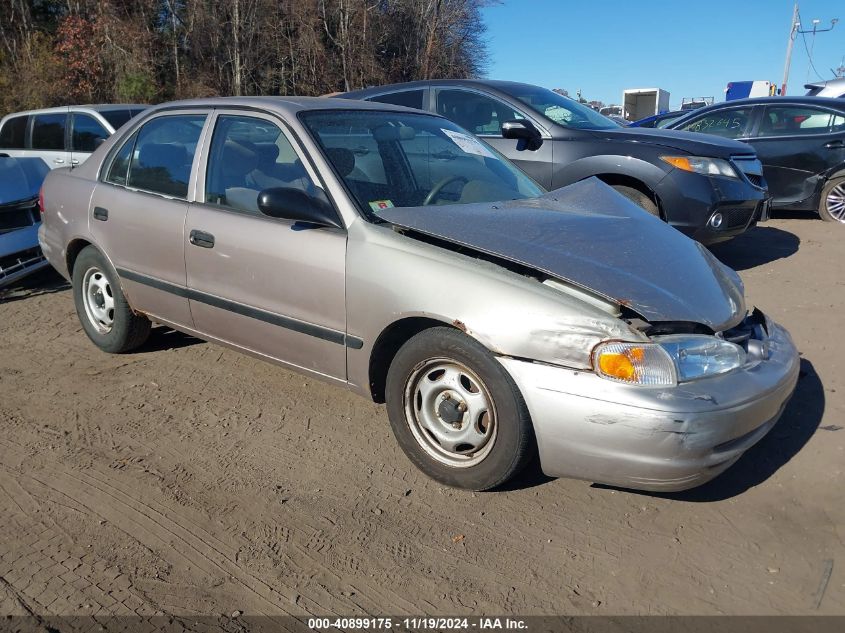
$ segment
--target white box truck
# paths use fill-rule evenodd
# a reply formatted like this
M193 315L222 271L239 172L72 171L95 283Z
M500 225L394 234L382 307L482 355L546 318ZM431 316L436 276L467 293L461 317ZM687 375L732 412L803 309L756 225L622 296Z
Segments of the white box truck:
M639 89L628 89L623 91L623 112L622 116L629 121L635 121L650 116L669 111L669 92L659 88L641 88Z

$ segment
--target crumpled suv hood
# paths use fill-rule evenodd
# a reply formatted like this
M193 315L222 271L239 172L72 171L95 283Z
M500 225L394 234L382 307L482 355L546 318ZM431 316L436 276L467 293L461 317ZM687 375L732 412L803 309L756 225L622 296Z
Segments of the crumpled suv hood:
M523 265L591 291L632 309L649 321L683 321L703 324L718 332L740 322L746 312L741 281L735 272L721 263L702 246L648 213L597 179L591 178L533 199L486 203L381 209L377 215L396 226L444 240Z

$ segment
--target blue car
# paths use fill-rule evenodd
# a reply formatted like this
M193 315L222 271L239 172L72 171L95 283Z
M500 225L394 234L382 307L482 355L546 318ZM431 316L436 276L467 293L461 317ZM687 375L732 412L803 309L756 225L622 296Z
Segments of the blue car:
M682 117L690 113L690 110L678 110L650 116L630 123L630 127L657 128L663 128Z
M15 158L0 154L0 287L10 284L48 265L38 244L37 233L41 220L38 199L40 187L46 175L50 170L46 163L39 158Z

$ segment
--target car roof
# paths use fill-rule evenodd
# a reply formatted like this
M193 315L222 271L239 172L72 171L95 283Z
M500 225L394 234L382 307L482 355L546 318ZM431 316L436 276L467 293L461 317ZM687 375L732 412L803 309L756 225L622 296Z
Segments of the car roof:
M376 95L397 90L424 88L434 85L441 86L441 85L483 88L491 88L506 94L510 93L514 88L535 88L539 86L521 82L501 80L479 79L433 79L391 84L369 87L365 89L342 93L341 98L364 98L371 95Z
M277 96L251 96L247 97L223 97L203 98L168 102L151 107L152 110L183 108L206 108L210 107L223 108L256 108L275 111L289 116L293 116L302 111L328 110L353 110L392 111L405 112L420 114L420 110L389 104L354 101L349 99L334 97Z
M845 100L825 97L805 96L769 96L726 101L691 110L684 116L669 124L668 129L674 129L676 125L681 124L700 114L727 108L771 104L777 104L789 106L812 105L829 107L845 112Z
M845 84L845 77L840 77L827 80L822 80L815 82L805 84L804 87L808 89L815 88L820 88L828 86L836 86L841 84Z
M58 113L66 112L69 110L88 110L98 112L102 112L132 109L146 109L152 106L145 104L75 104L71 105L42 108L13 112L11 112L4 116L21 116L37 114Z

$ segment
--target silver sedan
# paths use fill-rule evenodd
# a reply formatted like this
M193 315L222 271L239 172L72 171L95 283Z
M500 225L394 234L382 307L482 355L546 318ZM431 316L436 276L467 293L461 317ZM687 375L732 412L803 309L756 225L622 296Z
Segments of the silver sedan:
M496 488L519 472L537 453L545 473L640 489L677 490L701 484L726 469L775 424L796 384L799 358L788 334L758 310L746 307L740 278L701 247L593 178L547 193L489 146L442 117L384 104L307 98L232 98L177 102L152 108L114 134L80 168L55 170L46 179L40 243L49 262L72 282L77 312L88 337L105 352L125 353L143 344L154 321L348 388L386 406L394 434L409 459L432 478L449 485L478 490ZM517 144L532 130L510 121L503 133Z

